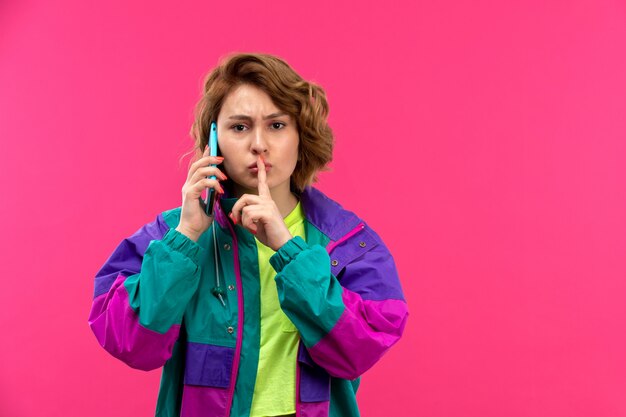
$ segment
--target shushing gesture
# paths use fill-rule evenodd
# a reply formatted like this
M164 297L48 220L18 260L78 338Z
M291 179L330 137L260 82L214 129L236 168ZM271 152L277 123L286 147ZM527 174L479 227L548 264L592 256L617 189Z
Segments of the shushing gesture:
M293 237L289 231L277 206L272 198L267 182L265 163L261 154L257 157L258 177L258 195L250 194L245 194L240 197L233 207L230 216L234 223L239 224L254 234L259 241L273 250L277 251L288 241Z

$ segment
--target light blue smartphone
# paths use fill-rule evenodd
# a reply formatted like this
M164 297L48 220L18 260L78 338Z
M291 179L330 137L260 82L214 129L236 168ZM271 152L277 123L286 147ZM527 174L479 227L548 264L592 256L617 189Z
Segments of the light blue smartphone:
M216 122L212 122L210 126L209 141L210 152L210 156L218 156L219 152L218 148L217 127ZM212 188L207 188L206 199L204 200L206 213L208 216L212 216L214 212L215 198L216 200L217 192ZM216 176L213 175L206 178L212 179L216 179ZM212 166L216 166L214 163Z

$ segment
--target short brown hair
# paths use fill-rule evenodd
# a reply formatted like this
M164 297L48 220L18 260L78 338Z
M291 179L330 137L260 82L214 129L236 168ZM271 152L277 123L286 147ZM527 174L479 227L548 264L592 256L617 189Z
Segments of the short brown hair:
M204 82L203 95L195 109L195 118L190 133L195 141L194 151L202 153L206 145L211 122L216 120L226 96L238 85L249 84L257 87L269 95L276 106L293 117L297 124L299 139L298 161L291 178L291 189L299 193L307 186L317 181L317 172L327 170L327 164L332 160L333 142L333 133L327 122L329 109L324 90L319 86L302 78L282 59L266 54L243 53L230 55L221 60L219 65L207 75Z

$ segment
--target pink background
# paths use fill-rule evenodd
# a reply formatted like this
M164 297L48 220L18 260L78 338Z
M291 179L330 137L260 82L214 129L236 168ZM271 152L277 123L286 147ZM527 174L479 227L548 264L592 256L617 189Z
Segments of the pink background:
M623 1L371 1L346 5L326 0L307 6L291 1L254 2L54 1L0 1L0 179L2 231L2 289L0 293L0 416L153 416L160 373L135 371L102 350L87 326L95 273L119 241L164 210L179 205L187 164L177 160L191 146L188 131L203 76L226 52L259 51L282 55L300 74L325 86L331 105L330 121L337 137L333 172L323 175L318 187L363 217L387 241L397 262L412 315L403 340L364 377L359 397L363 417L392 416L626 416L626 189L626 7Z

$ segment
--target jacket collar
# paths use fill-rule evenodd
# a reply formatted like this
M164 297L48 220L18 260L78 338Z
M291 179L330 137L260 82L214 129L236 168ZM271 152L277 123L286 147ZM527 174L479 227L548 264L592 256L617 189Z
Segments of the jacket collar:
M307 220L333 241L337 241L358 225L361 220L353 213L344 209L341 205L314 187L307 186L300 197Z

